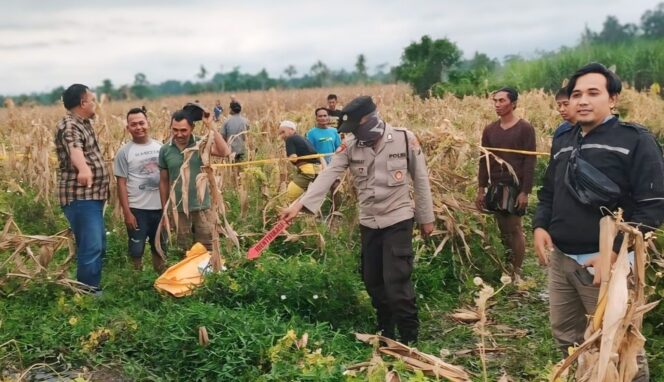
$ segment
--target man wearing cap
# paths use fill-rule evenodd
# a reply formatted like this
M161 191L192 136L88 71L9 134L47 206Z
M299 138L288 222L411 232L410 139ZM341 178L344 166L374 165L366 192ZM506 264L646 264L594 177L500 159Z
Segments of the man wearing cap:
M321 168L319 159L315 158L297 160L293 158L309 155L316 155L316 151L308 140L296 133L297 126L294 122L286 120L281 122L278 133L280 138L285 142L287 157L292 158L291 161L297 169L296 173L293 177L287 188L287 196L290 202L302 195L320 172Z
M234 100L230 102L230 116L223 124L220 132L224 139L230 145L231 151L235 154L234 161L241 161L245 159L246 151L246 133L249 128L249 122L245 117L241 115L242 105L238 102Z
M349 167L353 177L353 184L357 191L360 211L361 259L362 278L377 313L378 330L385 336L395 338L397 328L402 342L411 343L417 340L419 324L414 289L410 279L413 266L412 231L414 220L418 223L422 235L427 236L433 231L434 221L433 206L425 158L420 146L414 134L405 129L393 127L381 120L376 110L376 106L369 95L352 100L342 111L340 131L354 133L332 158L332 162L316 179L300 199L281 212L280 217L288 221L294 218L304 206L308 212L318 212L331 184ZM415 201L410 196L410 184L408 178L412 179Z
M190 236L193 230L194 242L198 242L205 246L208 250L212 250L212 238L211 223L216 221L215 212L211 210L209 190L206 189L203 200L199 201L197 194L196 179L201 172L203 164L200 154L197 150L193 153L188 163L189 169L188 200L188 214L185 214L182 203L183 195L182 189L181 168L184 162L184 151L197 145L199 138L193 134L195 116L186 109L176 111L171 118L171 140L160 147L158 165L160 169L160 178L159 189L162 208L165 208L170 196L170 191L174 184L175 197L178 213L177 238L177 244L180 249L190 249ZM215 129L211 155L223 157L230 155L230 149L219 133ZM204 118L210 116L201 108Z

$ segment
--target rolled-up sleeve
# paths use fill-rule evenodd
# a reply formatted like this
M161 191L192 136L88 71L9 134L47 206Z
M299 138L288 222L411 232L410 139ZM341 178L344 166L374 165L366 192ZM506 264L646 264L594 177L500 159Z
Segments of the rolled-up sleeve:
M310 212L316 214L318 213L323 202L333 183L349 166L349 159L348 150L344 150L333 155L331 163L324 169L308 187L307 190L300 199L300 203Z

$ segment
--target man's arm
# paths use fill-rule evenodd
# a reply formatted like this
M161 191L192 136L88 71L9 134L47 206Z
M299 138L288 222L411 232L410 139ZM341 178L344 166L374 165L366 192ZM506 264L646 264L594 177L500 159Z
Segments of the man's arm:
M225 141L229 140L228 139L228 134L227 125L228 121L224 122L220 130L220 132Z
M226 142L219 132L213 129L212 128L213 134L213 145L211 149L211 154L215 156L221 157L225 157L231 154L231 150Z
M130 209L128 197L127 183L128 173L128 167L127 154L128 146L123 146L116 154L114 161L114 173L116 177L118 186L118 198L123 214L126 225L128 229L135 230L138 228L136 219Z
M517 208L524 210L526 209L528 202L528 196L532 191L535 167L537 159L535 155L525 155L522 165L521 171L522 177L520 187L520 192L517 198ZM536 141L535 130L529 123L525 130L523 140L524 138L524 142L522 149L526 151L536 151Z
M660 227L664 222L664 160L661 149L653 135L648 132L642 132L639 136L639 140L634 152L634 156L629 170L631 191L636 205L630 218L630 222L643 225L638 227L641 232L646 233ZM617 238L613 248L618 254L622 241Z
M415 220L420 226L420 230L423 236L428 236L433 230L433 224L435 220L428 171L424 154L416 137L412 132L408 131L407 135L409 151L407 154L409 159L408 162L409 167L408 170L413 182L415 201Z
M119 176L116 176L117 181L118 185L118 197L121 208L123 212L125 223L128 229L135 230L139 228L135 217L131 211L129 206L127 186L127 178Z
M92 172L85 159L84 153L82 149L70 144L69 147L69 154L72 164L77 170L77 181L81 186L92 187L93 177Z
M335 154L330 164L316 178L309 186L303 196L299 199L299 203L309 211L313 213L317 213L332 185L337 179L349 166L349 161L348 150Z
M533 185L534 173L536 162L536 155L526 155L523 162L521 172L523 175L520 191L526 195L531 193ZM522 149L526 151L536 151L536 137L534 128L529 123L525 130L523 139L524 144Z
M488 183L489 174L488 173L487 164L489 160L488 154L481 156L479 161L478 176L478 191L476 197L475 204L478 210L482 211L486 208L484 200L485 196L485 188L487 187ZM488 139L487 127L482 131L481 144L482 147L490 147Z
M552 215L552 205L554 193L554 189L556 168L556 163L554 156L556 146L554 141L551 151L549 162L544 176L542 188L538 191L538 203L537 208L532 220L532 226L534 231L533 236L535 251L538 256L541 265L548 265L548 258L549 254L553 249L553 245L552 240L548 231Z
M164 209L168 201L170 193L170 186L168 170L161 168L160 172L159 191L162 209Z

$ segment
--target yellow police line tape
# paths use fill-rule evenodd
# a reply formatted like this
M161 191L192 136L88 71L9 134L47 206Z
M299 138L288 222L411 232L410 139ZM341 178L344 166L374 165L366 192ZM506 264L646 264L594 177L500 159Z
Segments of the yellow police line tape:
M269 163L288 160L289 161L324 158L323 157L334 155L334 153L328 153L326 154L314 154L297 157L291 157L273 158L249 161L226 163L219 163L210 165L213 168L222 168L240 166ZM485 147L480 146L480 148L491 151L495 151L513 153L528 155L543 155L548 156L551 154L544 152L530 151L510 149ZM29 155L18 153L14 157L21 158L29 157ZM7 160L9 156L0 156L0 160ZM56 157L50 157L50 161L55 161Z
M328 156L334 155L334 153L329 153L325 154L314 154L296 157L292 157L274 158L258 160L238 162L228 163L220 163L211 165L212 168L221 168L239 166L267 163L268 163L286 160L293 161L311 159L315 159L322 158Z
M258 164L269 163L287 160L294 161L298 160L315 159L333 155L335 153L330 153L326 154L315 154L296 157L290 157L274 158L250 161L227 163L212 164L211 168L222 168ZM480 148L492 151L507 152L528 155L542 155L549 156L550 154L546 152L528 151L511 149L486 147L480 146Z
M496 148L479 146L480 148L485 149L489 151L495 151L513 153L528 155L542 155L549 156L550 154L551 153L544 152L530 151L520 150L501 148Z

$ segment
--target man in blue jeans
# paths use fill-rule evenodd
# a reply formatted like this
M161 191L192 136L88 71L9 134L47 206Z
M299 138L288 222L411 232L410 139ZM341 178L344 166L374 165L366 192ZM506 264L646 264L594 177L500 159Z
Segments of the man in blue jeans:
M116 154L114 161L114 171L117 181L118 199L122 209L128 237L128 250L134 269L138 271L142 270L146 238L150 243L153 269L160 275L164 269L164 259L158 254L156 246L156 233L162 217L162 208L159 191L160 171L158 164L159 152L162 144L151 138L149 134L150 126L148 121L145 107L130 109L127 115L127 124L126 128L133 139L120 148ZM163 231L159 238L163 249L166 245L166 238Z
M106 247L106 240L103 216L103 207L109 193L109 172L106 168L92 123L95 114L96 100L95 94L85 85L75 84L65 90L62 97L67 113L58 123L55 138L55 142L59 165L58 192L59 201L74 234L77 248L77 280L87 285L92 292L100 292L102 261Z

